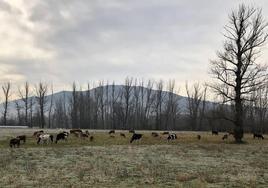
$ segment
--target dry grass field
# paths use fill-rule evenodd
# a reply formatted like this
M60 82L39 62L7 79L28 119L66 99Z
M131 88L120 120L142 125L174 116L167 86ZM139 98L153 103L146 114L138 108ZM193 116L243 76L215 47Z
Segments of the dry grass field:
M199 187L268 187L268 137L266 134L264 140L254 140L251 135L245 135L246 144L234 144L232 138L222 141L223 132L218 136L214 136L206 132L198 133L202 136L201 140L197 140L197 133L192 132L177 132L178 140L168 142L164 137L153 138L149 131L141 131L144 136L141 141L131 144L128 142L132 134L125 132L127 138L121 137L117 131L113 139L106 132L98 131L89 131L94 137L94 141L90 143L89 139L83 139L70 136L67 142L61 141L57 144L37 145L36 140L32 137L33 129L0 129L0 187ZM9 139L20 134L27 134L27 144L22 144L20 148L9 148ZM48 132L56 134L60 130L45 130Z

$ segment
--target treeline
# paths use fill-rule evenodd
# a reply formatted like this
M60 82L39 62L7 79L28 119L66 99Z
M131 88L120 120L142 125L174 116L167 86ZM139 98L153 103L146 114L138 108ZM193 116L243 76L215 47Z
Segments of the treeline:
M50 128L72 128L95 129L123 129L128 130L132 129L155 130L191 130L195 131L212 130L226 131L231 130L233 125L232 120L233 104L226 105L223 97L219 102L207 102L207 96L208 90L206 86L201 84L185 85L187 97L183 97L176 94L178 90L174 81L170 81L166 84L162 81L155 82L151 80L146 82L131 78L126 78L124 85L109 84L102 81L98 82L97 87L89 84L84 88L74 83L72 85L72 91L67 91L54 94L53 90L53 86L42 82L32 86L27 82L22 86L18 87L17 92L11 93L11 82L5 83L2 87L3 98L1 122L2 125L22 125L31 127ZM247 123L245 129L247 131L257 131L264 132L267 128L267 87L251 95L251 101L244 104L246 106L245 117ZM17 100L10 102L11 95L16 96ZM10 112L15 106L15 112Z

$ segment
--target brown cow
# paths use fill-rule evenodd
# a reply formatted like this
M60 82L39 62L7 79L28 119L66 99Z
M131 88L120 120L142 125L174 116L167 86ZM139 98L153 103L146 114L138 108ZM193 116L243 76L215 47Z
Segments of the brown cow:
M22 140L24 144L26 141L26 135L22 135L15 137L18 138L21 142Z

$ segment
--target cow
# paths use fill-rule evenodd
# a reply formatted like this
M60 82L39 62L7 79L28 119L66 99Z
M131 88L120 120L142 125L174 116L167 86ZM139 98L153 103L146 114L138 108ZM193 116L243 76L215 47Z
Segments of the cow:
M39 137L39 135L44 133L44 131L42 130L38 131L35 131L33 134L34 137Z
M197 139L200 140L201 139L201 135L197 135Z
M86 129L85 134L90 135L89 131L87 130Z
M50 139L51 143L53 143L53 137L54 139L53 135L47 134L43 134L39 136L37 142L37 144L40 144L41 140L43 144L46 143L48 143Z
M228 139L228 134L225 134L222 138L222 140Z
M90 136L87 134L82 132L81 134L80 132L80 137L84 138L88 138Z
M20 139L16 138L12 138L9 143L9 145L12 149L12 147L17 147L15 146L19 147L20 145Z
M71 129L70 132L70 134L81 133L82 133L82 130L80 129Z
M125 134L124 133L120 133L120 136L126 138Z
M131 143L136 140L140 140L142 138L142 134L140 134L134 133L132 136L131 141L130 139L130 143Z
M24 144L26 141L26 135L22 135L15 137L21 141L23 141Z
M92 137L91 135L89 139L91 140L89 141L91 141L95 140L94 139L93 135Z
M115 130L110 130L108 134L115 134Z
M169 135L169 133L170 132L166 131L161 134L163 135Z
M158 137L160 135L156 132L152 132L151 135L154 137Z
M213 131L212 129L212 135L218 135L218 131Z
M177 135L175 133L171 133L171 135L170 133L167 139L169 140L173 140L177 139Z
M253 138L255 139L256 138L260 139L264 139L263 135L258 133L253 133Z
M58 141L61 140L65 140L66 141L69 134L65 132L60 132L62 133L57 134L55 142L57 144Z

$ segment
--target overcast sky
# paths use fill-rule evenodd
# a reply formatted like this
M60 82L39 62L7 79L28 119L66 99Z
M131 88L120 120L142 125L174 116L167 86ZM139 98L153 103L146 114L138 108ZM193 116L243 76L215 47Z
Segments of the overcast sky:
M209 79L208 70L209 60L215 58L215 52L220 49L223 41L223 27L227 22L228 14L242 2L262 8L264 17L268 20L268 0L249 1L219 0L109 0L90 0L86 1L74 0L7 0L0 2L0 82L2 83L9 80L17 84L21 83L27 80L32 83L40 81L53 82L56 88L63 88L75 81L83 84L89 81L104 80L114 80L121 84L126 76L148 79L175 79L178 84L182 84L187 80L191 82L203 82ZM265 47L263 57L263 61L268 61L268 51Z

